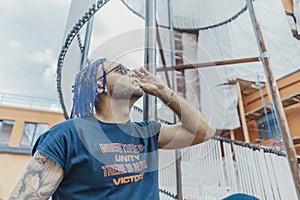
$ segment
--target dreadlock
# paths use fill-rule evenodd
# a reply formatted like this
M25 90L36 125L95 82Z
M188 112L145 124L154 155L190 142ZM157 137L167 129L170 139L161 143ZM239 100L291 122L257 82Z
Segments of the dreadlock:
M98 100L97 95L98 95L97 88L97 74L99 66L101 65L104 70L104 63L106 59L98 59L82 70L77 74L75 78L75 82L73 86L73 104L70 118L86 116L91 115L94 113L95 108L95 104Z

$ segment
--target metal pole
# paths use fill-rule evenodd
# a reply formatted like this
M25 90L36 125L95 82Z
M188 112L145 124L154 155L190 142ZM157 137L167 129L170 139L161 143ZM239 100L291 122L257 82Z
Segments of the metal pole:
M168 19L170 30L169 28L170 46L170 60L171 66L175 66L176 65L175 54L175 46L174 31L173 20L172 15L173 17L172 10L172 5L171 0L168 0ZM171 70L172 74L172 86L174 91L177 91L177 85L176 74L175 70ZM177 123L178 121L178 120L175 114L174 115L174 123ZM166 73L168 72L166 71L165 71Z
M175 60L175 55L174 34L174 30L172 14L172 4L171 0L168 0L168 19L170 30L169 28L170 42L170 52L171 66L175 66L176 65ZM181 153L180 149L177 149L175 153L176 157L176 167L176 188L177 194L176 199L181 200L183 199L182 187L182 183L181 164ZM174 69L172 72L173 90L177 91L176 82L176 75ZM178 120L175 114L174 115L174 121L175 123L179 121ZM168 73L167 70L166 73Z
M266 82L267 82L272 101L274 105L275 114L278 122L278 126L281 133L282 134L288 161L291 172L293 177L298 199L300 199L300 187L299 168L296 151L295 150L289 129L283 106L281 100L275 78L274 79L273 73L269 65L269 59L266 55L266 49L259 25L256 19L252 2L252 0L247 0L247 4L252 23L261 57L262 62L264 69L266 77Z
M156 72L156 18L156 0L146 0L145 15L145 46L144 63L145 67L150 73L155 74ZM157 115L156 112L156 98L152 96L145 94L144 97L143 102L143 106L144 120L155 120Z
M84 69L86 66L87 59L90 45L91 34L92 32L93 21L94 17L91 17L87 24L85 38L84 43L84 47L81 60L80 70Z
M167 63L166 62L163 48L161 40L158 26L157 21L156 22L157 37L157 41L160 55L163 67L166 67ZM168 72L167 71L163 72L165 73L165 75L168 87L172 88L171 87L171 83Z
M168 18L169 24L170 30L169 28L170 42L170 52L171 62L171 66L174 66L176 64L175 61L175 52L174 35L174 30L172 14L172 7L171 0L168 0Z
M172 71L177 70L179 71L187 69L191 69L209 67L214 67L218 66L238 64L250 62L259 62L261 58L257 57L252 57L250 58L246 58L231 60L219 61L203 63L185 64L175 65L177 66L161 67L156 69L156 72L167 71Z

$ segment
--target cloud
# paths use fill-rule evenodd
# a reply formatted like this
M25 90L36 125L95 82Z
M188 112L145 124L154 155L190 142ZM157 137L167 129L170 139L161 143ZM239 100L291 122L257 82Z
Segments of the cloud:
M57 58L60 48L69 9L70 0L66 1L56 0L29 0L25 1L11 0L7 1L1 0L0 16L3 20L1 27L0 38L1 47L0 50L0 67L1 71L0 76L0 92L13 93L27 95L31 95L39 97L57 98L55 78L55 71Z
M13 39L11 40L10 40L7 42L7 46L8 48L17 49L21 47L21 44L17 41Z
M37 52L33 54L28 55L29 61L30 59L33 63L37 63L34 65L39 68L42 68L42 71L40 71L41 75L41 82L46 85L44 85L46 88L55 86L56 82L56 78L55 80L56 74L57 65L56 61L57 59L53 52L49 49L45 49L44 51Z
M56 75L56 71L57 67L56 62L53 62L53 63L49 65L46 69L43 74L43 77L45 78L46 82L47 80L51 82L55 79Z
M28 55L28 58L32 61L37 63L48 64L53 63L56 59L56 58L53 53L50 49L46 49L42 51L41 51Z

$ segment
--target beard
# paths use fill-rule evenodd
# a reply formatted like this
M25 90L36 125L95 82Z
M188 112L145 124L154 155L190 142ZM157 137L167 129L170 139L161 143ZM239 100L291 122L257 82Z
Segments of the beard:
M137 100L143 96L143 90L138 87L134 87L134 86L122 83L119 83L115 85L110 84L108 85L107 86L108 91L112 97L113 98L118 99L122 99Z

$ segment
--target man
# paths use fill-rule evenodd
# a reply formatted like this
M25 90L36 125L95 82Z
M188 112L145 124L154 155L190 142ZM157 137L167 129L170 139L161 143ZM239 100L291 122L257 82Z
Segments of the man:
M122 65L117 63L99 59L77 74L73 88L74 98L71 119L55 126L41 136L36 143L33 149L33 157L21 179L11 194L10 199L48 199L51 195L53 199L159 199L157 165L157 148L172 149L181 148L197 144L209 139L215 134L215 130L198 110L191 107L187 101L176 94L158 78L143 68L130 71ZM158 97L175 112L182 124L170 125L162 125L158 122L151 121L141 122L130 122L130 110L134 103L142 96L143 92Z

